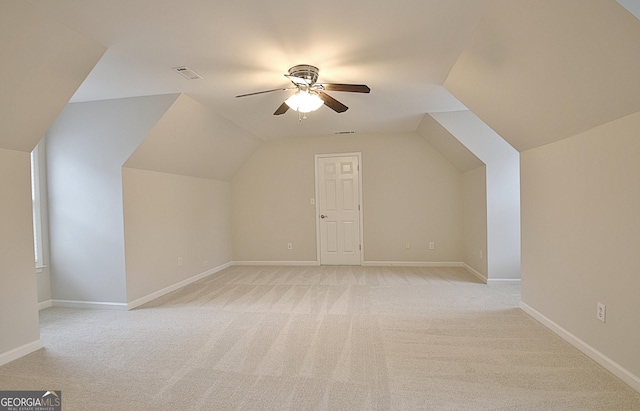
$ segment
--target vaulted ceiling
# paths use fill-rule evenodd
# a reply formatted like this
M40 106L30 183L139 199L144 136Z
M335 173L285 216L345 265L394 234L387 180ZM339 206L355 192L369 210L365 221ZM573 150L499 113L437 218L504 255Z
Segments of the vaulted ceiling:
M455 110L464 108L442 88L442 84L484 12L487 0L410 0L399 3L386 1L348 1L330 0L314 3L300 3L282 0L263 1L143 0L27 0L32 4L109 49L73 98L74 102L166 93L185 93L262 139L323 135L343 130L354 130L359 133L376 132L410 132L415 130L425 112ZM311 64L320 68L320 80L325 82L364 83L373 89L370 95L335 92L330 94L351 108L341 115L323 107L299 124L296 112L291 111L280 117L272 114L290 93L281 92L236 99L235 95L292 85L283 75L295 64ZM185 65L203 77L199 80L185 80L171 69Z
M182 92L220 117L215 121L227 124L220 133L254 136L264 141L276 138L319 136L347 130L362 133L416 132L425 114L470 109L519 151L564 138L606 122L640 110L640 21L628 11L630 0L575 0L551 1L475 0L337 1L303 4L286 1L125 0L23 0L50 18L104 47L85 51L81 40L74 52L73 46L62 55L31 49L19 70L35 71L40 83L57 84L53 79L87 69L105 48L106 52L73 96L71 102L76 102ZM332 92L333 96L351 108L341 115L323 107L299 123L297 113L291 111L279 117L272 114L290 92L275 92L237 99L235 95L291 85L283 75L293 64L315 64L320 70L320 81L369 84L372 94ZM4 26L15 48L30 38L15 33L34 33L20 21L23 28ZM202 76L200 80L186 80L171 69L185 65ZM140 157L133 160L143 163L151 160ZM20 76L23 88L31 86Z
M23 2L3 1L0 5L0 83L0 148L28 152L32 150L67 103L87 75L105 52L105 47L81 35Z

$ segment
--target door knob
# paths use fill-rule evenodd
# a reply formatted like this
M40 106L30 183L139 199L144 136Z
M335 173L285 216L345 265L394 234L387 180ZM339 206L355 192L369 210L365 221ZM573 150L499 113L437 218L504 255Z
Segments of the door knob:
M328 218L328 216L324 215L319 216L323 219L326 218Z

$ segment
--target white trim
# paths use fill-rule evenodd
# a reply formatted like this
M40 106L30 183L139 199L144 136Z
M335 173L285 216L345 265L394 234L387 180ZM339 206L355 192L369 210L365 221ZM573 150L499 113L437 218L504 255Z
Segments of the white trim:
M487 280L487 284L494 284L492 285L499 284L516 285L520 285L521 283L521 279L515 278L490 278Z
M30 154L31 168L31 173L32 211L34 242L34 254L36 269L43 267L43 249L42 226L41 184L40 165L40 156L39 145L36 145Z
M174 284L152 293L148 295L137 299L126 304L128 310L131 310L146 303L172 292L184 287L192 283L207 277L229 267L233 264L228 262L187 279Z
M605 355L577 337L562 327L527 304L521 301L519 305L521 309L555 333L599 364L620 379L640 393L640 377L635 375Z
M364 239L364 223L363 212L364 208L363 201L363 175L362 171L363 167L362 160L362 152L350 152L346 153L338 153L316 154L314 156L314 172L315 176L314 179L315 187L316 223L317 265L321 265L321 250L320 227L319 217L320 209L319 193L318 174L318 159L324 158L355 156L358 158L358 179L359 211L360 259L360 265L364 265L364 254L365 250Z
M485 284L520 284L521 279L488 279L468 265L462 262L435 262L413 261L363 261L360 266L379 266L383 267L387 266L408 267L461 267L466 269ZM232 266L320 266L319 261L233 261Z
M319 187L318 164L318 155L314 155L314 178L315 212L315 226L316 248L316 259L319 265L320 264L321 258L320 228L319 213L320 202L319 193Z
M488 283L488 279L484 275L467 264L465 263L463 263L463 267L469 271L471 273L478 278L485 284L487 284Z
M318 266L320 265L318 261L234 261L231 265L238 266Z
M38 310L41 310L52 307L53 305L53 300L50 299L42 302L40 302L38 304Z
M492 285L501 284L517 285L521 284L521 279L517 278L488 278L467 264L466 263L462 263L464 267L470 272L477 277L486 284Z
M464 267L463 263L459 262L431 262L409 261L366 261L361 265L366 266L391 266L414 267Z
M52 299L52 307L80 308L85 309L96 309L119 310L126 310L127 306L127 303L105 302L82 301L72 300L62 300Z
M44 344L43 340L39 338L38 340L28 343L19 347L6 352L0 354L0 367L10 362L43 348Z

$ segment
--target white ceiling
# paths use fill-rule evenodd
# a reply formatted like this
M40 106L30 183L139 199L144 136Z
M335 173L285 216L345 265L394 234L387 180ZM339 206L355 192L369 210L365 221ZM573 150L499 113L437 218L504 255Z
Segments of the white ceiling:
M26 0L53 17L107 47L107 52L72 98L76 102L181 92L187 94L261 139L325 135L344 130L354 130L359 133L414 132L425 113L465 109L441 86L483 14L488 1L472 0L411 0L396 2L376 0L328 0L320 2L203 0ZM373 89L370 95L334 92L329 93L351 108L340 115L325 107L308 115L308 119L299 123L297 113L290 111L281 117L271 115L288 94L280 92L235 99L234 95L288 86L289 81L282 75L295 64L312 64L320 68L320 82L365 83ZM184 64L202 76L201 80L186 80L171 69Z

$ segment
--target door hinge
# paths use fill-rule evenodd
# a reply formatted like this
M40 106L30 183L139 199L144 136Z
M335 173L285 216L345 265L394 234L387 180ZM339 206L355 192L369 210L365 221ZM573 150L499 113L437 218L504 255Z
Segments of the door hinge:
M359 246L359 249L361 252L362 248L361 243Z
M360 210L360 205L358 205L358 210Z
M357 171L360 171L360 167L358 163L357 167Z

